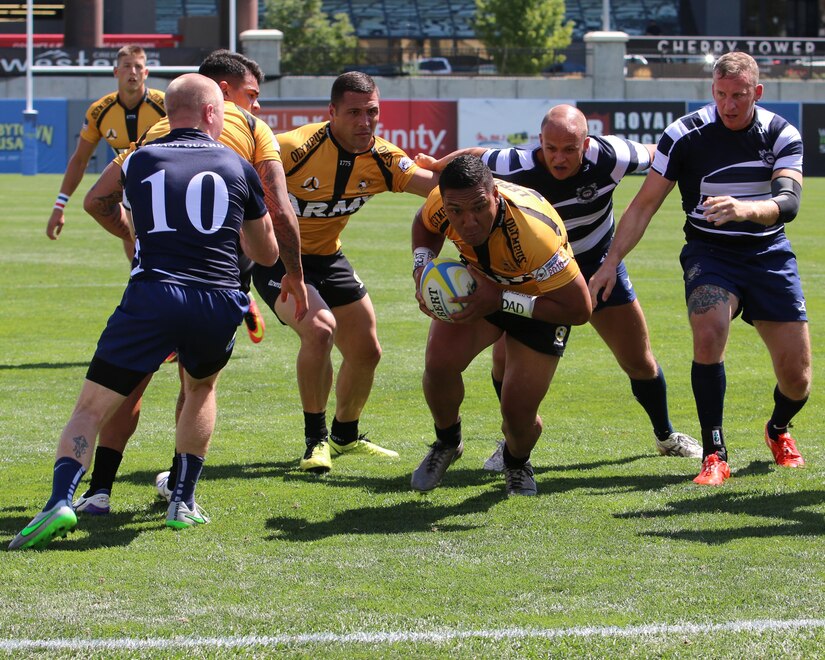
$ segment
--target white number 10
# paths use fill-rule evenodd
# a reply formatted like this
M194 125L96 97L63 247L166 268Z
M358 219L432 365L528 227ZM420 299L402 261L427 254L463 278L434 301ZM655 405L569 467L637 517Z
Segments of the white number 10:
M218 173L206 171L198 174L191 179L186 189L185 203L187 218L191 225L199 232L203 234L212 234L218 231L223 225L228 213L229 201L228 190L225 182ZM151 186L153 227L148 233L167 232L177 231L167 223L166 206L165 170L159 170L141 182ZM214 187L213 208L209 209L202 209L203 189L203 181L207 176L211 179ZM211 210L211 227L204 227L204 214L209 215Z

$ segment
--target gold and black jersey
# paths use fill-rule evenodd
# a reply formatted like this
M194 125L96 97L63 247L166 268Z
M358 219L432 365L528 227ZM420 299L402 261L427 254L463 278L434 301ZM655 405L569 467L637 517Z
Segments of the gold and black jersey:
M121 153L129 148L130 143L134 142L157 122L166 116L164 101L164 92L153 89L147 89L141 101L134 108L127 108L120 102L117 92L109 94L91 104L86 113L80 137L95 146L102 138L117 152Z
M404 151L379 137L375 137L372 149L361 153L351 153L337 143L329 128L329 122L305 125L289 132L276 135L281 146L289 196L299 221L302 254L332 255L341 248L340 236L351 215L356 212L375 194L386 191L401 192L406 188L417 167Z
M443 234L455 244L463 260L473 265L501 287L531 295L540 295L558 289L574 280L580 271L568 243L567 232L559 215L545 199L534 190L499 180L494 180L500 200L492 230L484 244L475 247L465 243L449 223L438 187L431 192L422 208L421 217L425 228L435 234Z
M272 160L281 161L277 140L267 124L231 102L225 100L224 123L222 132L218 139L223 144L231 148L242 158L255 165L261 162ZM164 136L170 132L168 118L164 118L151 127L138 141L138 146L147 143ZM128 153L119 155L114 161L120 166Z

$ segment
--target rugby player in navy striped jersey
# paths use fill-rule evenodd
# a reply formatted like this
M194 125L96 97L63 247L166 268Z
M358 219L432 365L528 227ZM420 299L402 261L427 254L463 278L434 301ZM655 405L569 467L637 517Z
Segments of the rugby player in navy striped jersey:
M589 283L592 300L608 298L616 282L616 265L632 250L668 194L678 182L685 219L686 244L680 253L694 350L691 377L703 441L703 467L694 482L718 486L731 476L723 430L723 417L726 382L724 358L731 321L737 316L755 327L770 354L777 382L773 392L773 410L763 434L778 466L800 467L805 464L788 430L791 420L807 402L811 385L811 353L805 302L795 257L785 233L785 224L793 220L799 210L802 182L802 142L799 132L783 118L756 105L763 93L757 63L747 54L735 52L723 55L714 65L712 90L714 102L668 125L658 144L652 168L640 190L623 215L605 262Z
M457 154L470 153L480 156L496 177L536 190L551 203L564 221L575 257L586 279L598 270L612 240L614 225L612 193L626 174L648 170L655 149L653 145L646 145L614 136L588 136L586 118L578 108L563 104L550 109L542 120L539 146L533 149L486 149L478 147L460 150L438 161L422 155L416 156L419 164L439 170ZM669 417L665 377L651 349L646 321L623 262L617 265L617 284L608 300L595 303L590 322L611 350L630 380L632 392L651 420L658 452L663 455L701 457L701 447L691 436L674 431ZM495 346L492 374L494 387L499 395L505 367L505 351L500 340ZM485 462L485 468L496 471L503 468L500 442L497 451Z

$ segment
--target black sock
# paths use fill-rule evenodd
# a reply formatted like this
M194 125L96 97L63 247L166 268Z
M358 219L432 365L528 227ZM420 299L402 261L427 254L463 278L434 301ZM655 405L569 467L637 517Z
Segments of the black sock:
M111 493L116 475L122 460L123 454L117 450L102 446L98 446L95 453L94 464L89 486L86 495L90 495L101 490L106 490Z
M669 419L667 400L667 387L663 372L659 366L656 378L642 380L630 379L632 393L648 415L653 427L656 437L660 440L666 440L674 431Z
M331 435L339 445L346 445L356 441L358 437L358 428L359 420L355 420L350 422L341 422L334 416L331 429Z
M437 440L443 444L452 447L457 447L460 443L462 439L461 430L461 420L455 423L455 424L445 429L440 429L434 426Z
M727 461L727 452L725 444L723 431L721 427L714 427L707 429L703 427L701 431L703 448L703 460L713 453L717 453L721 460Z
M724 362L708 365L692 362L691 379L700 427L704 429L721 428L723 424L723 414L726 380Z
M781 393L777 385L774 390L773 396L775 404L771 418L767 425L768 433L772 440L777 440L779 435L787 430L791 420L804 406L808 400L808 397L798 401L790 399Z
M529 453L525 458L518 458L511 455L505 442L505 444L502 451L503 461L506 467L512 469L519 468L525 465L530 457Z
M501 401L502 394L503 380L497 380L491 373L491 380L499 402Z
M328 429L327 429L325 412L315 413L309 413L304 411L304 415L305 437L308 444L313 444L320 441L325 441L328 436Z

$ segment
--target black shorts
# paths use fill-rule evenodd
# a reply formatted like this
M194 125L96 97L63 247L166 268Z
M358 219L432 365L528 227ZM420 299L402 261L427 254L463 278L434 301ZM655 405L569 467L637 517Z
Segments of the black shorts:
M366 288L341 250L331 255L302 255L301 258L305 283L314 287L324 301L330 308L346 305L359 300L368 294ZM253 271L253 280L256 290L271 309L275 311L275 303L281 292L281 279L287 273L280 259L273 266L267 267L255 264Z
M562 357L569 338L571 326L554 324L499 311L485 317L488 322L502 329L509 336L539 353Z

